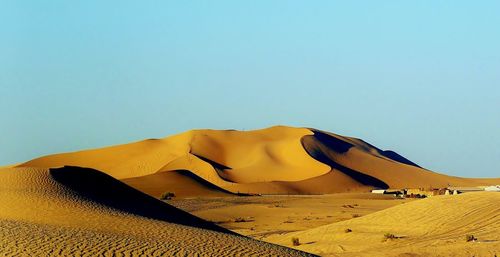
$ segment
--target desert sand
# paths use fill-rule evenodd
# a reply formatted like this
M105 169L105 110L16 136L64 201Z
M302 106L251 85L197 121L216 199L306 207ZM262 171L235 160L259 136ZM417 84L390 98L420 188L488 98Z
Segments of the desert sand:
M318 227L309 230L281 235L271 235L265 240L284 245L291 246L291 238L296 236L303 244L295 248L318 254L322 256L486 256L500 256L500 194L493 192L476 192L457 195L438 196L403 204L357 218ZM478 241L466 242L466 235L473 235ZM387 233L393 234L396 238L388 240L383 236ZM346 229L350 229L353 231L346 234Z
M251 255L292 256L310 253L331 256L492 256L499 250L499 193L468 193L456 196L437 196L422 200L394 199L389 196L368 194L372 188L424 188L454 186L479 186L500 184L500 178L484 179L453 177L428 170L393 151L380 149L362 140L313 129L277 126L253 131L217 130L194 130L161 139L152 139L104 148L45 156L19 164L0 168L0 254L9 255L179 255L246 256ZM162 202L158 198L165 192L175 193L174 199ZM293 247L304 252L288 248L295 237L300 239L300 245ZM466 234L473 234L479 240L465 243ZM385 233L393 233L393 238L383 241Z
M67 167L59 169L31 168L6 168L0 170L0 255L5 256L143 256L191 256L195 255L228 256L270 255L277 256L306 256L306 253L240 236L220 227L196 217L140 192L99 171L74 167Z
M252 196L214 197L176 198L167 201L168 203L206 220L212 221L217 224L232 231L257 239L266 241L270 235L279 235L291 232L302 231L321 226L362 216L404 203L416 200L396 198L390 195L384 195L365 193L340 193L327 195L272 195L256 197Z

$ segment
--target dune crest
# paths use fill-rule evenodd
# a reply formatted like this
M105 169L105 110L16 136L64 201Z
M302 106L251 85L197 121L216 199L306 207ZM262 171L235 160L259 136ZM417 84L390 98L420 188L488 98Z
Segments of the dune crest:
M470 179L447 176L427 170L395 152L382 150L362 140L313 129L277 126L251 131L221 130L193 130L161 139L151 139L133 143L77 152L51 155L38 158L19 165L16 167L39 167L46 168L61 167L67 165L93 168L104 172L156 197L166 191L177 192L179 196L193 196L193 192L220 195L231 193L264 194L317 194L356 191L367 191L372 188L422 188L454 186L470 186L494 184L500 183L500 179ZM188 183L190 190L182 186ZM153 176L159 181L152 181Z

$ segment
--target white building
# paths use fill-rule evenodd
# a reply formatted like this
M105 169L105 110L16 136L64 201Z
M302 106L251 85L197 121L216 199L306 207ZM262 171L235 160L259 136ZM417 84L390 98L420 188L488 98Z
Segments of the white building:
M484 188L485 191L487 191L500 192L500 185L495 185L497 186L489 186Z

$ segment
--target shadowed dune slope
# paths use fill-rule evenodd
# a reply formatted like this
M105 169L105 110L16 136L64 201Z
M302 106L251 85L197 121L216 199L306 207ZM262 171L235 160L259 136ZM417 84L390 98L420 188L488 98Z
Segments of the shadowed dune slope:
M315 243L300 245L299 249L327 256L495 256L499 256L500 252L500 194L493 192L478 192L458 195L440 196L412 202L390 208L358 218L331 224L300 232L292 233L285 236L276 236L268 238L268 241L288 245L291 237L299 237L301 242L313 242ZM478 238L478 242L466 242L465 235L473 235ZM384 241L385 233L391 233L400 238ZM351 233L344 232L347 228L352 229Z
M445 187L449 185L464 186L474 186L500 183L500 179L474 179L449 176L430 171L422 168L398 154L391 151L383 151L359 139L345 137L334 134L313 129L314 134L302 137L302 143L307 152L317 160L326 164L333 168L350 176L363 185L380 188L416 188Z
M123 183L102 172L88 168L66 166L62 168L53 168L49 170L51 177L56 181L73 191L80 196L84 197L93 202L107 206L125 212L163 221L228 233L229 231L167 204L166 204Z
M192 256L196 255L219 256L306 256L306 253L240 236L218 227L144 194L96 170L71 167L65 167L60 169L30 168L9 168L0 170L0 237L0 255L5 256L136 256Z
M264 129L251 131L221 130L194 130L161 139L153 139L127 144L98 149L44 156L19 165L16 167L40 167L44 168L61 167L67 165L94 168L122 180L132 186L157 197L163 192L174 192L178 196L193 196L197 194L222 195L229 193L272 194L316 194L355 191L366 191L372 188L420 188L453 186L469 186L495 184L500 183L500 179L483 180L452 177L426 170L402 156L392 151L385 151L371 145L360 139L346 137L314 129L276 126Z
M328 165L333 169L337 169L337 172L341 172L361 183L361 184L381 188L388 188L388 185L382 181L376 178L346 167L340 164L335 161L335 154L345 154L352 146L345 142L334 137L329 137L319 132L313 136L307 136L302 139L304 147L308 153L310 155L319 161Z
M180 170L176 171L172 171L160 172L140 177L124 179L121 181L132 187L138 188L142 191L152 196L159 198L164 192L175 192L176 196L190 197L201 196L219 197L224 196L235 196L230 192L225 190L214 185L209 182L202 179L190 171L184 170Z

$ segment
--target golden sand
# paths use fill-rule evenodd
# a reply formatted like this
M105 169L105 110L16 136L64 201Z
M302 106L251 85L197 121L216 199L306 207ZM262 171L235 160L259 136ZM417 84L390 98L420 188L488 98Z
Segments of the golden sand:
M297 237L303 244L295 248L325 256L488 256L499 256L500 250L500 194L493 192L477 192L446 196L438 196L403 204L357 218L322 226L308 230L284 235L269 236L266 241L277 243L291 247L291 237ZM466 235L474 235L479 240L472 242L466 242ZM394 235L398 238L386 240L384 236L387 232ZM345 229L351 229L353 232L346 233Z
M305 253L240 236L191 215L133 189L118 181L100 172L88 169L68 168L53 170L42 168L8 168L0 170L0 256L7 256L149 256L191 256L195 255L226 256L260 256L264 255L281 256L305 256Z
M427 170L394 152L381 150L361 140L312 129L278 126L255 131L213 130L194 130L161 139L151 139L133 143L83 151L45 156L17 165L0 168L0 255L22 255L27 256L56 255L144 255L159 256L163 255L260 256L299 256L307 253L290 249L293 236L299 238L301 243L297 249L328 256L493 256L499 253L500 210L498 206L500 193L471 193L455 196L440 196L406 203L383 210L396 202L373 207L374 202L360 202L361 217L343 221L334 220L354 213L328 215L327 211L339 211L333 199L320 213L334 223L324 223L318 213L303 214L313 208L305 199L298 207L276 211L279 220L273 220L272 209L282 207L265 205L240 207L227 206L217 211L194 211L200 216L212 219L225 219L229 211L235 221L251 207L265 232L257 237L283 246L266 243L242 236L162 202L157 199L163 192L173 192L179 197L226 197L237 193L260 194L324 194L344 192L367 192L373 188L420 188L500 184L500 179L476 179L453 177ZM235 230L248 235L252 234L250 225ZM472 234L479 239L474 242L465 242L465 234ZM297 219L309 219L313 217L317 222L298 222L291 226ZM393 233L395 238L382 242L385 233ZM286 225L270 226L286 217Z

